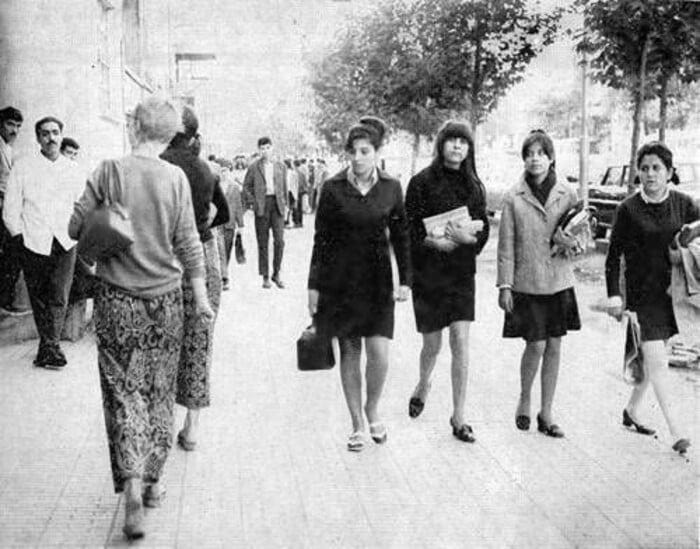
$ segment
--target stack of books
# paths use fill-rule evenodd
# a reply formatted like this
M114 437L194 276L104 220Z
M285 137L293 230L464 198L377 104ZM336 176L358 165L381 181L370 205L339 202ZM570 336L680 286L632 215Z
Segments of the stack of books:
M472 220L468 209L465 205L436 215L424 218L423 222L428 236L434 238L445 238L445 231L448 224L451 224L456 227L470 227L475 234L483 229L483 220Z

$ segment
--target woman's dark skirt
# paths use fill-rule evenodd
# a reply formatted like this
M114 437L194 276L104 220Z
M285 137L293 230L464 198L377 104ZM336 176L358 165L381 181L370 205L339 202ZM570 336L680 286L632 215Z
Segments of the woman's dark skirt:
M475 317L475 281L473 275L461 284L459 288L440 289L439 291L425 291L415 287L413 291L413 306L417 329L421 333L430 333L438 331L457 321L473 321Z
M666 293L656 297L656 298L634 308L638 318L641 329L641 341L666 340L678 333L678 329L671 299Z
M343 299L321 293L319 299L318 308L314 320L318 332L328 337L363 337L382 336L390 339L393 338L394 324L394 300L388 300L383 303L379 303L359 297L355 299Z
M509 338L520 337L529 342L540 341L566 335L568 330L579 330L581 325L575 293L572 287L553 294L539 295L513 292L513 310L511 314L506 313L503 331L503 337Z
M115 492L122 492L125 481L131 478L140 478L145 482L158 482L172 444L173 412L175 397L175 384L182 340L183 314L182 295L180 287L159 297L145 299L134 296L103 282L98 282L94 306L95 330L97 339L99 372L113 481Z
M210 376L213 352L215 320L204 324L197 314L193 290L188 280L183 280L184 314L184 331L180 364L178 369L176 403L190 409L199 409L210 405ZM217 314L221 299L222 283L217 243L216 238L211 238L203 244L206 273L206 285L209 302L212 309Z

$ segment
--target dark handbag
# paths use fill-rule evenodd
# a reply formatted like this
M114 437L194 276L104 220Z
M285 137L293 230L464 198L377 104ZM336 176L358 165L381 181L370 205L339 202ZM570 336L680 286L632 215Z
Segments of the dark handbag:
M78 243L78 253L90 259L104 259L115 255L128 248L134 241L134 235L130 217L127 211L119 202L123 177L121 168L117 162L113 160L103 162L97 172L95 185L103 198L103 202L87 215Z
M312 324L303 331L297 342L297 365L299 370L303 371L324 370L333 368L335 361L331 342L330 338L318 334L316 327Z
M246 264L246 259L245 250L243 246L241 234L237 233L235 236L234 246L235 248L235 254L236 260L238 264Z

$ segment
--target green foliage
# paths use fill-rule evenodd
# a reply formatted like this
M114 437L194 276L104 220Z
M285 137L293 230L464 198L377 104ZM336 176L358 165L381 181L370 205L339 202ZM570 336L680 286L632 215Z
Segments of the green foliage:
M386 119L394 127L415 135L432 136L442 121L449 117L467 114L474 126L480 123L512 85L521 80L528 64L541 49L552 42L556 33L561 10L546 14L531 13L523 0L445 0L438 2L423 0L389 0L380 4L372 13L351 23L322 59L313 64L310 82L317 106L316 125L322 136L337 150L347 127L362 114L373 113Z

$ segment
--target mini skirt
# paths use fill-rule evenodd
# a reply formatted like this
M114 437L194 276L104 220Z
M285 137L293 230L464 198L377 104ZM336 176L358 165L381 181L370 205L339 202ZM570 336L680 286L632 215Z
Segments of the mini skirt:
M576 297L573 287L553 294L538 295L522 293L513 291L513 313L506 313L503 331L503 337L508 338L522 337L526 342L541 341L550 338L565 336L568 330L579 330L581 325Z
M430 333L438 331L457 321L474 321L475 315L475 285L474 276L470 276L458 287L446 289L442 288L436 290L428 291L413 287L413 305L417 331L421 333Z
M341 338L382 336L392 340L394 329L394 303L392 299L379 304L373 300L359 298L355 299L341 298L321 293L319 299L317 312L314 316L314 320L318 333L328 337L337 337Z

